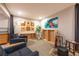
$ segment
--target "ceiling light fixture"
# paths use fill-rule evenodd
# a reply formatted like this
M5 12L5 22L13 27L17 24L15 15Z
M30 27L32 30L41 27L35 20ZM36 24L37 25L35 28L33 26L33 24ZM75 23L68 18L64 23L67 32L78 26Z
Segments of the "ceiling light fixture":
M17 12L18 15L22 15L22 12L20 11Z
M38 19L42 19L42 17L38 17Z

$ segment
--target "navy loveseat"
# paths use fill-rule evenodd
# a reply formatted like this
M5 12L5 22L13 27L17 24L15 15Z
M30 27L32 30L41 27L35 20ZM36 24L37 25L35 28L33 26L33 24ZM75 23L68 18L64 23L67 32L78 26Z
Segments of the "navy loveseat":
M27 36L19 35L21 36L19 36L15 34L13 39L10 39L10 44L12 44L20 42L26 42L27 44Z
M39 54L39 52L37 51L32 52L29 48L26 47L26 43L21 43L23 44L19 44L15 46L7 47L9 48L5 48L3 49L0 45L0 56L38 56Z

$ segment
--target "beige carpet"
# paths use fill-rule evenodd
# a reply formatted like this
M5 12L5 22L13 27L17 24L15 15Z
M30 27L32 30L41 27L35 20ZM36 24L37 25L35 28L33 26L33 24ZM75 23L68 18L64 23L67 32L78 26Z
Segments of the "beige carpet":
M49 52L52 48L53 46L54 45L50 44L47 42L43 40L29 40L27 44L28 47L33 51L39 51L39 55L42 56L49 56L50 55Z

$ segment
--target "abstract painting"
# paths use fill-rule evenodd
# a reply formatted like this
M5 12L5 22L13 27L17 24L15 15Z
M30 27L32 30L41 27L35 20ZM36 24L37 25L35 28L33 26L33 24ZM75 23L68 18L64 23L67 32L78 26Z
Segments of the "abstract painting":
M45 28L58 28L58 17L54 17L56 18L52 18L48 20L47 21L45 24Z

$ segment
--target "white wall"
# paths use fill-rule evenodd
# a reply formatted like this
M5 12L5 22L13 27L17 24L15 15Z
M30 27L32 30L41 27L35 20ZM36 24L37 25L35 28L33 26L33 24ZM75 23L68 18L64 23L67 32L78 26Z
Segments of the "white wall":
M61 34L63 34L64 38L70 40L74 40L75 36L75 19L74 6L72 6L68 8L63 10L63 11L60 12L53 15L53 17L58 16L59 18L58 24L59 23L58 25L60 27L58 29ZM15 33L20 32L20 29L17 23L16 23L19 19L22 23L23 20L27 20L26 19L18 18L14 18L14 23L15 29ZM7 27L8 25L8 20L0 20L0 27ZM33 21L35 22L35 26L38 25L40 25L40 22L38 21ZM41 25L43 24L42 22Z
M29 21L26 19L15 17L14 17L14 29L15 33L19 33L21 31L20 28L19 23L23 22L24 21ZM0 31L7 31L9 29L1 29L4 28L8 28L8 19L0 19ZM33 21L36 28L37 25L40 25L40 21L33 20L35 21Z
M8 19L0 19L0 31L6 31L8 30L3 28L8 28Z
M74 6L72 6L70 7L65 9L53 15L52 17L54 17L58 16L59 17L58 24L59 28L58 26L58 30L62 35L63 33L64 38L70 40L74 40L75 36L75 17ZM43 22L45 21L44 19ZM43 24L42 25L43 27Z
M61 34L63 34L64 38L70 40L74 40L75 38L75 11L74 6L72 6L68 8L55 15L55 16L59 16L59 28L58 29Z
M21 31L19 24L20 26L20 22L21 23L24 21L29 21L28 19L18 18L19 17L14 17L14 29L15 33L20 33ZM30 21L34 22L35 27L38 25L40 25L40 21L34 20L30 20Z

